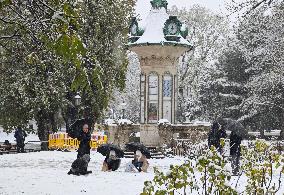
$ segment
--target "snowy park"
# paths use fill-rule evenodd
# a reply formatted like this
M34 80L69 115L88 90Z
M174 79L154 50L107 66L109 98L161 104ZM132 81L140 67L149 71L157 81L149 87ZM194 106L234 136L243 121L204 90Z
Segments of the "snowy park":
M150 168L147 173L129 173L125 172L126 164L132 159L123 158L120 168L114 172L101 172L104 157L100 154L96 152L91 152L91 160L88 169L93 171L93 173L85 176L74 176L67 175L70 166L76 157L76 152L46 151L41 152L18 154L12 154L0 156L0 168L1 174L0 183L1 195L16 194L27 194L31 195L44 194L56 195L61 194L92 194L113 195L111 194L123 195L127 194L138 195L143 192L144 185L144 181L149 181L154 179L154 167L169 175L170 166L175 165L180 166L189 159L185 157L167 157L163 159L149 159ZM237 176L232 176L232 180L228 181L227 185L235 187L240 194L245 191L247 177L243 174L240 178ZM274 183L277 188L279 184L279 172L275 170L273 175L271 187ZM188 189L186 194L199 194L203 191L195 192ZM283 184L280 189L275 195L283 194ZM195 169L197 179L203 176ZM225 168L231 173L231 168L228 163ZM182 195L183 190L179 191ZM283 182L283 178L281 178L281 183Z
M178 158L158 160L151 159L150 162L151 166L148 173L125 173L125 165L132 159L122 159L122 163L120 169L114 172L103 172L101 171L104 158L102 155L95 152L91 153L91 161L88 169L93 170L92 174L85 176L71 176L66 174L68 172L72 163L76 157L76 153L74 152L67 153L61 152L38 152L40 153L15 154L0 156L1 159L0 164L1 176L0 183L1 195L12 194L27 194L31 195L44 194L56 195L63 194L89 194L112 195L112 194L123 195L128 194L137 195L142 192L144 185L144 181L153 179L154 175L153 168L155 166L162 170L168 170L171 164L175 164L179 165L184 162L184 158Z
M284 0L85 0L0 0L0 195L26 194L31 195L72 195L85 194L108 195L284 195Z

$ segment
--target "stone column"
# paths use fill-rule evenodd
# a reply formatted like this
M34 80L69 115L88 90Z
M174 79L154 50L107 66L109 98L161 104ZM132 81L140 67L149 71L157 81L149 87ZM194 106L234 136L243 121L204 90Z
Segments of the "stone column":
M158 73L159 75L158 74L159 78L159 99L158 103L159 105L158 104L159 108L159 113L158 120L163 118L163 75L162 73Z
M145 72L146 77L145 86L145 105L144 103L145 107L144 109L145 111L145 124L148 124L148 106L149 90L149 80L148 76L149 78L149 73L147 73Z

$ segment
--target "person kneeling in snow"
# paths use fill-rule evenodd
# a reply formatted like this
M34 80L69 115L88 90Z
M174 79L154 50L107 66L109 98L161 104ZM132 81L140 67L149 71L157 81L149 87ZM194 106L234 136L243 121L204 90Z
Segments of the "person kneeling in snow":
M119 168L121 161L120 159L116 157L116 155L115 151L111 150L109 154L105 159L103 163L102 171L115 171Z
M83 155L82 157L78 158L72 163L70 171L68 172L69 176L71 174L80 176L78 175L85 175L93 172L91 171L87 171L88 164L90 160L90 155L88 154Z
M142 154L141 151L137 150L134 156L134 160L126 165L126 170L124 171L129 172L147 172L147 170L149 166L149 164L145 155Z

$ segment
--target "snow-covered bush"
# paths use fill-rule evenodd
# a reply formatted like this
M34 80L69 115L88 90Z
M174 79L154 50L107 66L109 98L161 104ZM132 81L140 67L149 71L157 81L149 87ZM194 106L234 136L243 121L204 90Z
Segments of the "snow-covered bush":
M218 194L222 193L227 194L238 194L228 183L231 179L230 173L226 166L227 166L227 162L222 155L218 153L215 147L211 147L210 149L205 150L201 156L196 160L190 160L180 166L171 166L169 173L164 173L154 168L155 174L153 181L147 181L143 184L145 184L142 195L161 194L192 194L196 193L201 194ZM224 141L221 142L224 144Z
M282 154L277 152L272 144L267 142L263 140L258 140L253 144L248 147L242 145L242 151L243 161L241 169L247 177L246 194L275 194L279 191L281 184L281 176L284 172L284 158ZM278 179L275 183L274 177L278 177Z
M104 125L111 125L116 124L116 121L113 119L107 119L105 120L104 121Z
M232 186L230 168L230 164L224 157L222 152L221 156L214 147L203 151L203 153L196 159L188 160L186 163L179 166L171 166L169 173L164 173L155 168L155 176L153 181L146 181L145 184L142 195L159 194L222 194L248 194L254 194L258 195L269 194L278 194L281 187L282 180L282 176L284 172L284 154L278 151L279 142L268 142L264 140L257 140L242 146L242 160L239 177L234 179L237 183ZM241 182L242 190L237 188L239 182ZM221 139L221 145L225 145L224 139Z

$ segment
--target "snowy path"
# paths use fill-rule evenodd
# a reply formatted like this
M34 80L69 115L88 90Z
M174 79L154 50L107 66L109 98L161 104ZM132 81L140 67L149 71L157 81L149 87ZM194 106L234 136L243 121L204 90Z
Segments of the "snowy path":
M16 195L20 194L35 195L43 194L46 195L62 195L66 194L71 195L85 194L106 195L132 195L141 194L145 180L153 179L153 167L155 166L162 170L168 170L171 164L183 164L183 158L169 158L161 160L149 159L150 165L149 173L125 173L124 170L125 166L131 159L122 159L122 163L120 169L116 172L109 172L107 173L101 172L101 167L104 157L97 153L93 152L91 155L91 161L88 168L94 172L87 176L79 176L67 175L71 165L76 156L75 152L66 153L64 152L42 152L38 153L14 154L0 156L0 195Z

